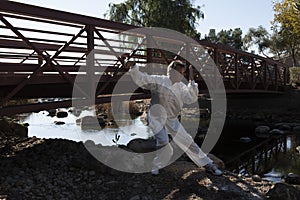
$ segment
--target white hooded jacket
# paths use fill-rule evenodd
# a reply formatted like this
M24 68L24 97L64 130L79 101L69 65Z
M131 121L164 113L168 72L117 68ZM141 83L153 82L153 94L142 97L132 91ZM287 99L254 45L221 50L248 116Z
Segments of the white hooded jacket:
M136 64L129 72L134 82L140 87L146 89L151 90L152 98L151 102L152 106L158 104L160 108L153 112L149 112L149 125L152 129L155 134L164 127L165 127L171 131L177 132L179 125L178 117L182 108L184 104L190 104L196 102L198 99L198 85L194 81L190 81L187 85L182 82L177 82L173 84L169 77L165 75L150 75L146 73L139 71L139 68Z

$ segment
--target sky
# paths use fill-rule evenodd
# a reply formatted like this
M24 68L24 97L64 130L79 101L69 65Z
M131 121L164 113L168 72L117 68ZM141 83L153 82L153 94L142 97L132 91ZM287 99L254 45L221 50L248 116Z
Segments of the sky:
M210 29L216 29L216 33L222 30L227 30L237 28L241 28L245 35L251 27L256 28L261 25L270 32L271 23L270 23L274 15L272 7L272 0L194 0L194 5L199 5L206 16L198 21L197 29L201 34L202 38L206 34L208 34ZM109 3L117 3L124 2L124 0L53 0L13 0L15 1L30 4L51 8L86 15L100 18L104 18L104 14L109 10Z

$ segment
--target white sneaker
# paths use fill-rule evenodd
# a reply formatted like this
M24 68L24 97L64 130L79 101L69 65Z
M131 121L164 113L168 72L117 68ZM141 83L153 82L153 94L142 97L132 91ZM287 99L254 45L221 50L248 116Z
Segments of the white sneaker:
M159 169L152 169L151 172L151 174L157 176L155 175L159 175Z
M217 176L221 176L223 174L222 171L217 168L213 163L210 163L206 165L203 167L207 170L205 171L207 172Z

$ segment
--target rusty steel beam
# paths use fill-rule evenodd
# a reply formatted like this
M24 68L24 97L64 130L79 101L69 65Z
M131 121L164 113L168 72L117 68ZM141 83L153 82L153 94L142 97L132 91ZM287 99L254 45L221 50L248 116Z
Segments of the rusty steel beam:
M130 59L136 52L144 43L146 40L146 38L144 38L142 42L139 44L137 46L132 52L130 52L127 59ZM97 94L101 93L107 86L110 82L109 80L108 82L107 82L103 85L102 86L102 87L97 90L96 93ZM123 67L118 67L117 70L115 70L113 74L113 78L110 79L115 79L116 75L122 68ZM121 63L121 66L124 66L124 62L123 59L118 56L118 61L122 62ZM116 61L115 66L117 63ZM124 70L124 67L123 68Z
M46 63L42 66L37 67L32 74L28 76L24 79L10 92L2 99L2 104L6 103L24 87L29 81L39 73L43 71L43 67L49 65L54 69L59 72L61 76L65 78L70 84L73 84L73 82L66 73L65 73L60 69L55 66L52 62L55 57L57 56L67 47L77 38L83 33L84 29L83 29L68 42L63 46L51 57L50 58L46 56L36 47L11 24L2 16L0 14L0 20L11 30L28 46L32 49L42 58L43 58ZM85 92L80 90L80 87L79 90L82 94L85 94Z
M0 11L7 13L17 14L20 15L28 16L37 18L48 19L52 21L55 20L57 21L80 25L91 25L91 26L123 31L131 29L138 28L137 26L130 25L122 23L114 22L108 20L77 14L69 13L71 12L60 11L52 9L20 3L16 2L8 1L0 1Z
M32 48L30 48L23 42L19 40L12 40L0 39L0 48L3 47L1 48L19 49L27 49L32 50ZM60 45L51 44L36 42L31 42L35 47L42 51L56 51L62 46ZM82 53L86 52L86 50L85 48L77 47L69 47L65 49L65 51L70 52L77 52Z

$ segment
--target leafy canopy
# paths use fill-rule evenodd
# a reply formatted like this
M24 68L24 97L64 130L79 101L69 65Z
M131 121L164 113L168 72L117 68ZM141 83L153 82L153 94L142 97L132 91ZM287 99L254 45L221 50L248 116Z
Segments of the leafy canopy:
M204 13L200 10L200 6L194 7L193 1L187 0L126 0L125 2L117 4L109 4L109 10L106 14L110 20L118 22L130 24L138 26L149 27L160 27L172 29L188 35L194 37L200 37L200 33L197 33L195 25L197 24L197 20L204 18Z
M298 65L298 62L296 58L296 55L300 53L300 0L283 0L283 1L275 3L274 4L274 9L275 13L273 23L273 27L274 31L281 35L283 44L285 44L285 49L286 49L288 53L293 59L293 65L296 66Z
M236 49L242 49L243 45L242 36L242 30L239 28L235 28L233 31L232 29L226 30L221 30L217 35L215 29L210 29L209 34L207 35L205 35L205 39L211 42L215 43L219 43L224 45L228 45Z

